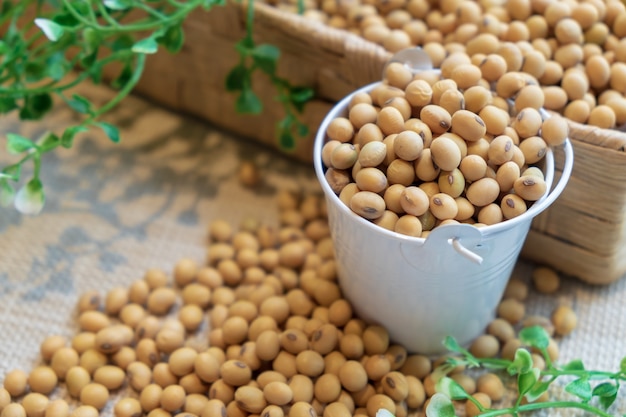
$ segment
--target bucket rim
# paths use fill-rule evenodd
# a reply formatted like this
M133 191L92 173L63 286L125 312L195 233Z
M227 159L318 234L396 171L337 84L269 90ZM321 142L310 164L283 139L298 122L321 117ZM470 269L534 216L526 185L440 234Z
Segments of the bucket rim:
M544 173L548 191L524 213L512 219L508 219L496 224L476 228L484 238L513 228L523 223L532 221L535 217L548 208L559 196L565 188L572 173L574 156L573 149L570 139L566 138L565 142L558 147L548 147L544 158L545 162ZM323 145L326 141L326 131L331 121L345 110L353 96L359 93L368 92L383 82L377 80L354 91L336 103L323 119L315 135L313 151L314 170L325 195L344 213L354 216L357 222L368 228L373 228L383 235L393 238L416 243L424 243L428 237L414 237L394 232L379 226L355 213L339 199L326 180L324 175L325 171L321 157ZM554 148L562 148L565 154L563 170L559 179L554 188L552 187L555 172L554 153ZM549 113L542 111L543 116L550 117Z

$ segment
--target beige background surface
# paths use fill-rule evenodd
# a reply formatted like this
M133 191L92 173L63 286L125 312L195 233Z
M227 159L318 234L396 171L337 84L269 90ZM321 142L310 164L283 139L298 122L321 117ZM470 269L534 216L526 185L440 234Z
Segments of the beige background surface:
M75 304L80 293L94 289L104 292L115 286L124 286L141 277L148 268L160 268L169 272L180 258L187 257L203 262L206 249L206 228L212 219L225 219L236 225L249 216L275 224L277 216L275 197L278 189L318 190L312 167L295 162L258 145L218 131L203 123L164 111L132 97L118 108L110 121L122 126L123 142L117 145L94 133L87 134L70 150L60 149L45 157L42 177L47 193L46 207L39 216L24 216L11 209L0 209L0 381L8 370L19 368L27 371L40 362L39 345L46 335L57 334L71 336L77 331ZM527 306L528 312L547 315L560 303L571 305L578 314L579 324L574 333L560 340L561 362L580 357L588 367L615 371L626 354L626 280L622 279L609 286L594 287L566 278L557 294L546 296L532 291ZM263 180L259 188L249 189L241 186L237 178L239 163L244 160L255 161L262 168ZM19 124L13 119L3 119L0 130L35 135L43 129L42 123ZM56 129L72 121L73 114L62 107L44 125ZM529 280L531 265L519 262L516 275ZM614 411L616 415L626 413L626 402L623 397ZM96 98L107 94L107 90L95 89L88 93ZM8 159L2 142L2 167Z

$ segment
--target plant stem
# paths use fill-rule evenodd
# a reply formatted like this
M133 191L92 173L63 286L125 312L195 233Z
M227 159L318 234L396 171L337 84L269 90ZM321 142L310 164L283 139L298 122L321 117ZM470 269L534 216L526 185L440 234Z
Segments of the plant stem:
M564 408L562 409L573 408L578 409L593 413L601 417L614 417L614 416L598 408L585 403L570 401L555 401L553 402L542 402L519 405L515 407L499 409L490 409L480 414L480 417L493 417L510 414L516 414L520 412L524 412L555 408Z

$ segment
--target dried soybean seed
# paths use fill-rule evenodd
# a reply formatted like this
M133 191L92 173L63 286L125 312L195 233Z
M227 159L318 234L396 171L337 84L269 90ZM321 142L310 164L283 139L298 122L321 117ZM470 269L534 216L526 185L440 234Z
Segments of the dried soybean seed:
M451 89L443 92L440 97L438 105L447 111L451 115L458 111L463 110L465 107L464 97L462 92L458 90L451 90Z
M248 386L242 386L237 388L234 399L237 406L241 409L251 413L259 413L267 406L267 402L265 398L262 390L256 387Z
M0 415L3 417L27 417L26 411L22 404L18 403L11 403L6 406L5 406Z
M560 285L560 277L556 271L548 267L536 267L532 273L532 280L535 288L540 292L546 294L550 294L554 293L559 289Z
M69 406L67 402L63 399L50 400L44 412L44 417L69 417Z
M393 147L395 154L400 158L406 161L415 161L421 154L424 147L424 143L422 138L418 133L411 130L406 130L399 133L394 140Z
M491 203L483 207L478 210L477 218L477 222L481 224L487 225L491 225L499 223L503 221L504 217L501 209L499 205L495 203Z
M482 207L494 202L497 198L500 192L500 187L498 183L495 179L485 177L470 184L466 191L466 198L473 204L478 207Z
M404 118L402 114L399 110L394 107L384 107L378 112L378 116L376 120L376 125L378 126L385 136L390 135L394 133L401 133L404 129Z
M386 395L382 394L373 394L367 401L366 406L369 416L375 416L379 409L383 409L387 410L393 414L396 412L396 407L395 403L391 398Z
M504 110L503 110L492 104L484 106L479 112L478 115L485 124L486 132L492 135L501 135L509 124L510 117L508 113Z
M369 191L375 193L381 193L388 187L388 179L384 172L377 168L373 167L368 167L360 170L355 177L355 182L359 190L364 191Z
M399 197L399 204L402 211L396 211L398 207L393 211L400 212L405 212L414 216L419 216L425 213L429 207L429 198L425 191L418 187L414 186L407 187L403 187Z
M103 385L95 382L91 382L83 387L80 393L79 397L80 401L83 405L88 405L93 407L98 410L102 410L108 402L110 394L108 389Z
M456 167L453 171L441 171L438 182L440 192L447 194L455 198L460 196L465 189L465 179L461 171ZM416 215L420 215L424 213L420 213Z
M525 201L519 196L515 194L508 194L503 197L502 198L500 206L503 215L505 219L511 219L521 215L527 211L527 206Z
M449 130L451 126L451 116L449 112L442 107L435 104L430 104L423 107L420 111L420 118L430 129L434 133L440 134Z
M326 133L330 140L337 141L343 143L351 141L354 137L355 129L350 120L344 117L335 117L329 124Z
M411 162L401 159L397 158L392 161L387 167L386 172L386 176L389 184L397 184L408 185L414 182L415 174L414 166Z
M478 180L482 178L486 175L487 168L487 164L484 158L478 155L473 154L469 154L462 159L459 165L459 168L464 177L468 181L474 181Z
M352 167L357 160L358 156L358 152L354 144L350 143L342 143L335 147L330 156L330 162L332 167L338 169L347 169Z
M44 417L45 412L50 400L47 396L39 393L27 393L23 398L21 403L23 407L27 417Z
M67 340L64 336L58 335L47 336L43 341L40 346L40 353L42 358L45 362L49 362L56 351L66 346L67 344Z
M465 140L473 142L483 137L486 133L486 126L484 121L476 114L468 110L459 110L452 114L451 123L451 131L459 135Z
M106 365L99 368L94 372L93 381L102 385L109 390L115 390L121 387L125 380L126 375L123 369L117 366L110 365Z
M362 168L375 167L381 164L385 159L387 150L386 146L383 142L379 141L375 141L364 144L359 152L358 156L358 160Z
M465 404L465 413L467 417L475 417L481 413L480 409L477 406L474 402L468 400ZM491 405L491 401L490 397L486 394L481 392L477 392L471 396L485 408L489 408Z
M515 330L511 324L507 321L501 318L494 318L489 324L487 328L487 333L497 338L501 343L505 343L514 338L515 338Z
M27 381L31 391L36 393L47 394L51 393L57 385L58 382L58 378L54 370L50 366L40 365L32 369L28 375Z
M179 385L171 385L164 388L161 394L160 403L161 408L167 411L172 412L179 410L184 406L186 395L184 389Z
M472 354L478 357L483 358L488 358L495 357L498 353L500 349L500 345L498 340L495 336L488 334L484 334L477 337L471 344L469 349Z
M500 301L497 308L497 312L498 316L504 319L513 325L521 321L525 314L525 305L518 300L511 298Z
M134 417L138 416L142 414L142 410L140 402L134 398L122 398L114 405L113 412L116 417Z
M443 170L447 171L451 171L459 166L462 158L461 150L453 140L447 137L440 136L434 139L433 140L430 147L431 157L434 163Z
M382 197L374 192L366 191L359 191L350 199L350 208L356 213L367 219L375 219L381 216L385 209L385 203Z
M341 392L342 387L341 382L338 376L334 374L329 373L325 373L316 379L314 383L314 398L323 403L329 403L334 401L338 399Z
M454 198L444 193L437 193L430 198L430 203L429 207L430 211L437 219L442 220L451 219L455 218L458 213L458 208L454 199Z
M527 201L536 201L542 197L545 193L547 189L547 185L543 179L535 176L529 175L523 175L515 181L514 185L514 189L515 193Z
M553 312L551 318L552 322L554 326L555 334L561 336L565 336L569 334L574 330L577 325L577 317L575 313L569 306L561 305L556 308Z

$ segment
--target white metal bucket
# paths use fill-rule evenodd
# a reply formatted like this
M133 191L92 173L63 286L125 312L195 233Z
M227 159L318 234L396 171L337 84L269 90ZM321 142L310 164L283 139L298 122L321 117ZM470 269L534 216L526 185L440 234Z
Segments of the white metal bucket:
M320 157L328 125L334 117L345 115L352 94L338 103L323 120L317 133L314 146L314 167L326 198L331 234L334 242L340 287L358 315L367 322L380 324L387 329L392 340L405 346L409 351L431 355L443 352L442 340L450 334L465 346L482 333L492 319L523 245L533 218L552 204L564 189L570 176L573 164L573 149L568 139L564 144L565 162L558 184L552 187L555 169L552 149L545 156L544 173L549 192L531 206L527 212L515 218L495 225L479 228L466 224L441 226L434 229L427 238L415 238L392 232L376 225L352 212L331 189L324 176L325 168ZM353 93L369 91L378 83L373 83Z

